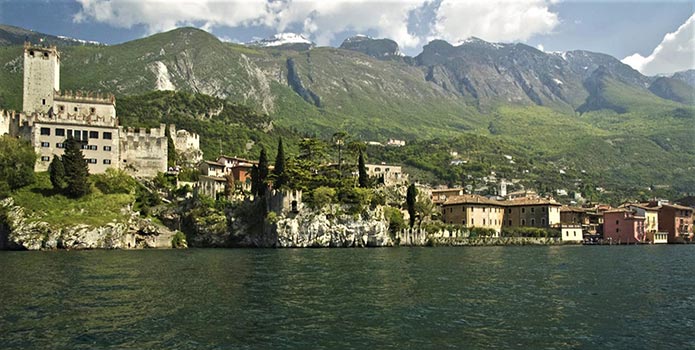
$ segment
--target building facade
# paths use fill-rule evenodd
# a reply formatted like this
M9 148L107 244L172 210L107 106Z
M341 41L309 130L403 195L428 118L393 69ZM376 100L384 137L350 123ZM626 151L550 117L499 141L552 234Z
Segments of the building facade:
M489 199L483 196L466 194L467 195L453 196L446 200L442 205L442 219L445 223L462 225L466 227L477 227L489 229L493 229L498 236L501 232L504 218L504 204L495 200Z
M553 200L536 198L520 198L512 200L505 201L506 208L505 215L505 219L503 225L507 227L527 227L550 228L560 224L560 211L561 205Z
M620 209L609 210L604 212L604 229L603 236L604 240L609 240L614 243L623 244L631 244L644 242L646 237L645 232L645 217L637 215L636 212L626 208L618 208Z
M668 233L668 243L680 243L693 241L693 208L674 204L662 204L659 209L659 229Z

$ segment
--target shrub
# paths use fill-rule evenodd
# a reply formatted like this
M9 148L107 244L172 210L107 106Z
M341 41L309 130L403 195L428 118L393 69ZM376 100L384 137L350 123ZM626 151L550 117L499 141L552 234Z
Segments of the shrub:
M406 227L406 225L401 212L399 209L391 207L384 207L384 215L386 219L389 223L389 230L391 233L395 233L399 232Z
M108 168L104 174L98 174L92 175L95 187L105 194L114 194L119 193L130 194L134 193L137 187L137 183L135 179L122 170L112 168Z
M178 249L183 248L187 248L187 241L185 236L182 231L177 231L173 237L172 238L172 248Z
M336 198L336 193L335 189L327 187L322 186L313 190L311 197L314 208L321 208L334 202Z

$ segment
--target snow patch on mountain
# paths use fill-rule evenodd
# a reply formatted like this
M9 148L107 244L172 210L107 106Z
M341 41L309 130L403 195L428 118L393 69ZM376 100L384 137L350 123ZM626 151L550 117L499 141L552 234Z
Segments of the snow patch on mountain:
M248 43L250 45L265 47L272 47L284 45L289 44L304 44L313 45L313 43L301 34L291 33L278 33L269 38L264 39Z

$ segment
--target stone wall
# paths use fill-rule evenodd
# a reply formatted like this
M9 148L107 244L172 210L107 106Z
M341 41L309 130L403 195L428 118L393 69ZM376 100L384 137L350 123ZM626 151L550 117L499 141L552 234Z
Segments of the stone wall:
M23 78L23 111L28 113L37 112L47 112L53 105L53 101L54 91L60 90L60 58L56 46L47 47L33 46L29 44L25 44L23 66L24 73Z
M167 166L168 143L165 134L165 124L160 124L160 127L147 130L142 129L136 130L129 128L126 130L121 126L118 127L119 133L120 156L119 167L133 176L140 177L154 177L159 172L167 172Z

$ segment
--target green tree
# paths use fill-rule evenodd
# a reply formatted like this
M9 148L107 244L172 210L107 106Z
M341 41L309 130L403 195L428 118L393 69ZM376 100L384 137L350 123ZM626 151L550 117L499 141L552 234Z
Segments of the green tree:
M363 152L360 149L359 153L358 162L358 179L359 187L364 188L370 187L369 186L369 179L366 168Z
M277 154L273 171L273 188L279 189L287 185L289 179L286 172L285 164L286 160L283 147L282 138L279 138L278 145Z
M90 187L89 188L88 177L89 175L88 166L86 162L80 146L80 142L69 136L65 143L65 152L62 158L66 179L66 183L65 194L70 197L79 198L89 193Z
M417 190L414 184L412 184L407 188L406 201L407 209L409 216L409 225L411 229L414 225L416 216L416 210Z
M37 156L33 148L28 142L16 139L9 136L0 136L0 187L4 187L8 190L17 189L35 182L34 170Z
M252 194L257 197L261 197L264 196L267 190L268 164L267 154L265 149L266 148L262 147L260 153L258 165L253 165L251 177L252 175Z
M173 141L172 135L170 134L170 130L167 126L167 128L165 128L165 135L167 138L167 166L172 167L176 166L178 160L174 142Z
M64 166L60 156L54 155L53 159L49 165L48 170L50 178L51 183L55 191L61 192L66 186L66 179Z
M332 140L337 147L338 149L338 164L340 175L341 178L342 176L342 149L345 143L345 141L347 137L347 133L342 131L341 132L337 132L332 135Z

